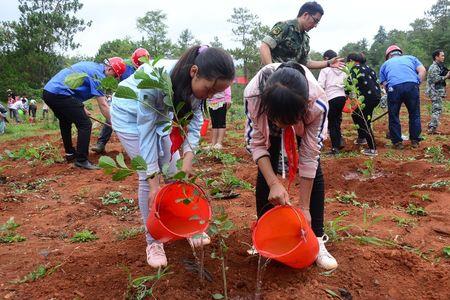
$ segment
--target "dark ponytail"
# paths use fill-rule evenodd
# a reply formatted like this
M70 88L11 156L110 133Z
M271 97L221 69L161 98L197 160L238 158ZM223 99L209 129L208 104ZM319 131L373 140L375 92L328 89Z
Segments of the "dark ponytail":
M288 62L280 65L276 71L268 78L264 85L261 96L261 104L258 112L258 116L265 114L269 120L279 122L286 125L294 125L303 117L306 112L308 103L309 93L308 83L305 75L305 71L300 64L293 62ZM260 89L262 88L260 83Z
M227 52L219 48L201 46L197 45L190 48L185 52L175 66L170 75L173 86L174 98L174 106L177 107L178 103L185 101L183 108L178 114L182 117L193 109L190 101L192 93L190 70L193 65L198 66L198 71L197 75L208 80L233 80L235 75L235 70L232 58Z

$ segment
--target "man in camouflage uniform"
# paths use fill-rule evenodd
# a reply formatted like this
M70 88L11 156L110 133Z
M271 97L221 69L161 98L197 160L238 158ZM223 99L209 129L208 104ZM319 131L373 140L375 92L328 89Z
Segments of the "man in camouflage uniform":
M430 97L432 102L431 115L431 119L428 125L428 134L435 134L439 123L439 119L442 112L443 100L446 95L446 84L445 80L450 78L450 72L444 65L445 56L442 49L437 49L432 53L433 61L432 65L428 68L427 85L426 94Z
M262 41L260 48L260 53L262 64L265 65L275 62L280 62L295 61L311 69L318 69L328 67L343 67L343 59L337 57L326 61L314 61L310 60L309 55L310 48L309 43L310 38L307 32L317 26L321 19L324 12L320 4L316 2L306 2L301 7L296 19L276 23L269 33Z

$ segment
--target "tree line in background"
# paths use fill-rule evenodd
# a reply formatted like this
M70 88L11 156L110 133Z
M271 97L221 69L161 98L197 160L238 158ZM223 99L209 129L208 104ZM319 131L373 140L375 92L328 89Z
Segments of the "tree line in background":
M216 47L224 47L220 37L215 36L212 41L199 41L187 27L181 32L176 42L172 42L168 37L167 15L161 10L148 11L136 20L137 29L143 34L141 40L133 40L128 37L105 42L101 45L95 57L68 57L63 53L81 46L74 41L75 34L83 31L93 23L77 17L77 13L84 5L78 0L19 0L19 10L21 14L19 20L3 22L0 31L0 94L3 101L6 97L6 90L11 89L21 94L27 94L39 98L44 83L62 68L81 60L93 60L101 63L106 57L117 56L128 58L137 47L146 47L152 56L163 56L169 58L177 58L190 46L204 42ZM423 16L410 24L412 29L406 31L394 30L388 31L381 25L370 46L366 38L346 44L339 52L340 56L345 57L351 52L364 52L369 64L377 70L384 61L384 51L391 44L397 44L408 54L416 56L427 66L431 64L431 52L439 47L447 51L450 49L450 19L449 0L438 0ZM238 46L228 50L242 65L242 74L249 77L255 74L260 66L258 43L271 28L261 23L259 17L246 8L235 8L227 21L232 25L233 39ZM321 54L313 50L310 54L313 59L320 60ZM272 25L279 20L274 20Z

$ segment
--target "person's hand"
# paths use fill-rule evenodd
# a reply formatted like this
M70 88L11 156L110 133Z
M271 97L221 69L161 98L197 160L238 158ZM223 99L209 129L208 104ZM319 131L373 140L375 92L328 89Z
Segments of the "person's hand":
M270 186L270 192L268 197L268 201L275 205L279 204L280 205L292 205L289 201L289 196L286 190L283 185L279 182L276 183Z
M336 57L329 60L330 64L330 67L342 69L345 65L344 58Z
M183 164L181 170L182 171L186 173L188 177L189 176L192 175L193 171L193 156L192 152L187 152L184 156L183 160Z
M309 208L301 208L303 214L305 218L309 225L310 227L311 225L311 216Z
M449 70L445 77L448 79L450 78L450 72Z
M226 108L227 110L230 109L231 105L231 102L227 102L226 104Z
M84 110L87 116L91 116L91 114L89 110L88 111L86 107L84 107Z

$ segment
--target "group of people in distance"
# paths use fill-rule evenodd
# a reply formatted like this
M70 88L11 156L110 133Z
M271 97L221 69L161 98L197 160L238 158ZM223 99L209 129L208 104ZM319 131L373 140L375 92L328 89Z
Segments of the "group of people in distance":
M324 233L324 204L325 188L320 156L328 127L334 152L343 147L340 126L346 95L343 87L345 78L340 70L344 65L344 60L331 50L324 53L322 62L309 59L309 31L318 25L325 11L317 2L306 2L301 7L295 19L277 23L262 41L260 48L262 67L246 86L243 95L246 115L245 128L246 147L257 165L256 184L256 211L258 218L275 205L298 205L318 238L319 250L316 262L319 267L329 270L337 268L338 263L325 247L328 238ZM147 171L138 173L138 197L140 210L144 225L161 184L160 171L163 165L169 165L169 173L176 172L176 160L183 159L182 171L193 174L194 152L199 144L204 112L202 108L205 100L215 99L208 104L214 127L212 148L221 149L225 125L225 113L231 102L230 87L236 74L232 56L222 49L197 45L188 49L178 61L160 59L155 65L167 71L172 82L174 107L181 107L177 117L190 115L185 138L179 150L172 154L170 132L164 130L173 119L173 112L167 111L164 100L165 94L159 89L138 89L140 81L132 74L137 70L151 76L155 66L133 58L133 68L130 73L125 73L128 67L121 58L109 58L104 64L81 62L59 72L44 87L43 98L59 120L67 161L75 161L76 166L87 169L98 169L88 159L89 140L92 126L88 112L84 108L83 102L96 96L101 112L116 133L130 159L140 154L147 163ZM400 149L402 143L398 116L401 103L405 102L410 116L410 139L413 146L418 146L420 139L420 119L418 86L425 78L425 68L415 57L404 55L399 47L391 46L386 52L386 61L381 68L380 79L387 92L389 115L389 131L394 147ZM354 63L354 70L363 75L357 85L365 99L361 114L354 114L354 122L359 125L357 143L369 145L364 154L373 156L377 154L370 122L373 109L379 103L381 90L375 72L367 66L363 55L354 53L346 58ZM291 145L297 160L289 162L289 175L299 175L299 185L295 199L291 199L286 189L277 175L280 153L284 153L284 145ZM109 105L96 79L112 76L120 81L119 86L127 87L136 93L138 100L119 98L113 95ZM153 267L166 266L167 260L163 245L146 232L146 254L148 264ZM71 89L64 84L65 77L75 71L89 74L79 88ZM211 243L208 235L204 233L189 239L189 243L195 247ZM70 128L74 123L78 130L77 148L73 147ZM322 69L319 80L315 79L310 69ZM432 77L445 82L450 75ZM436 93L436 83L429 93ZM437 122L430 124L430 128L437 128ZM140 55L148 57L148 52L141 51Z

